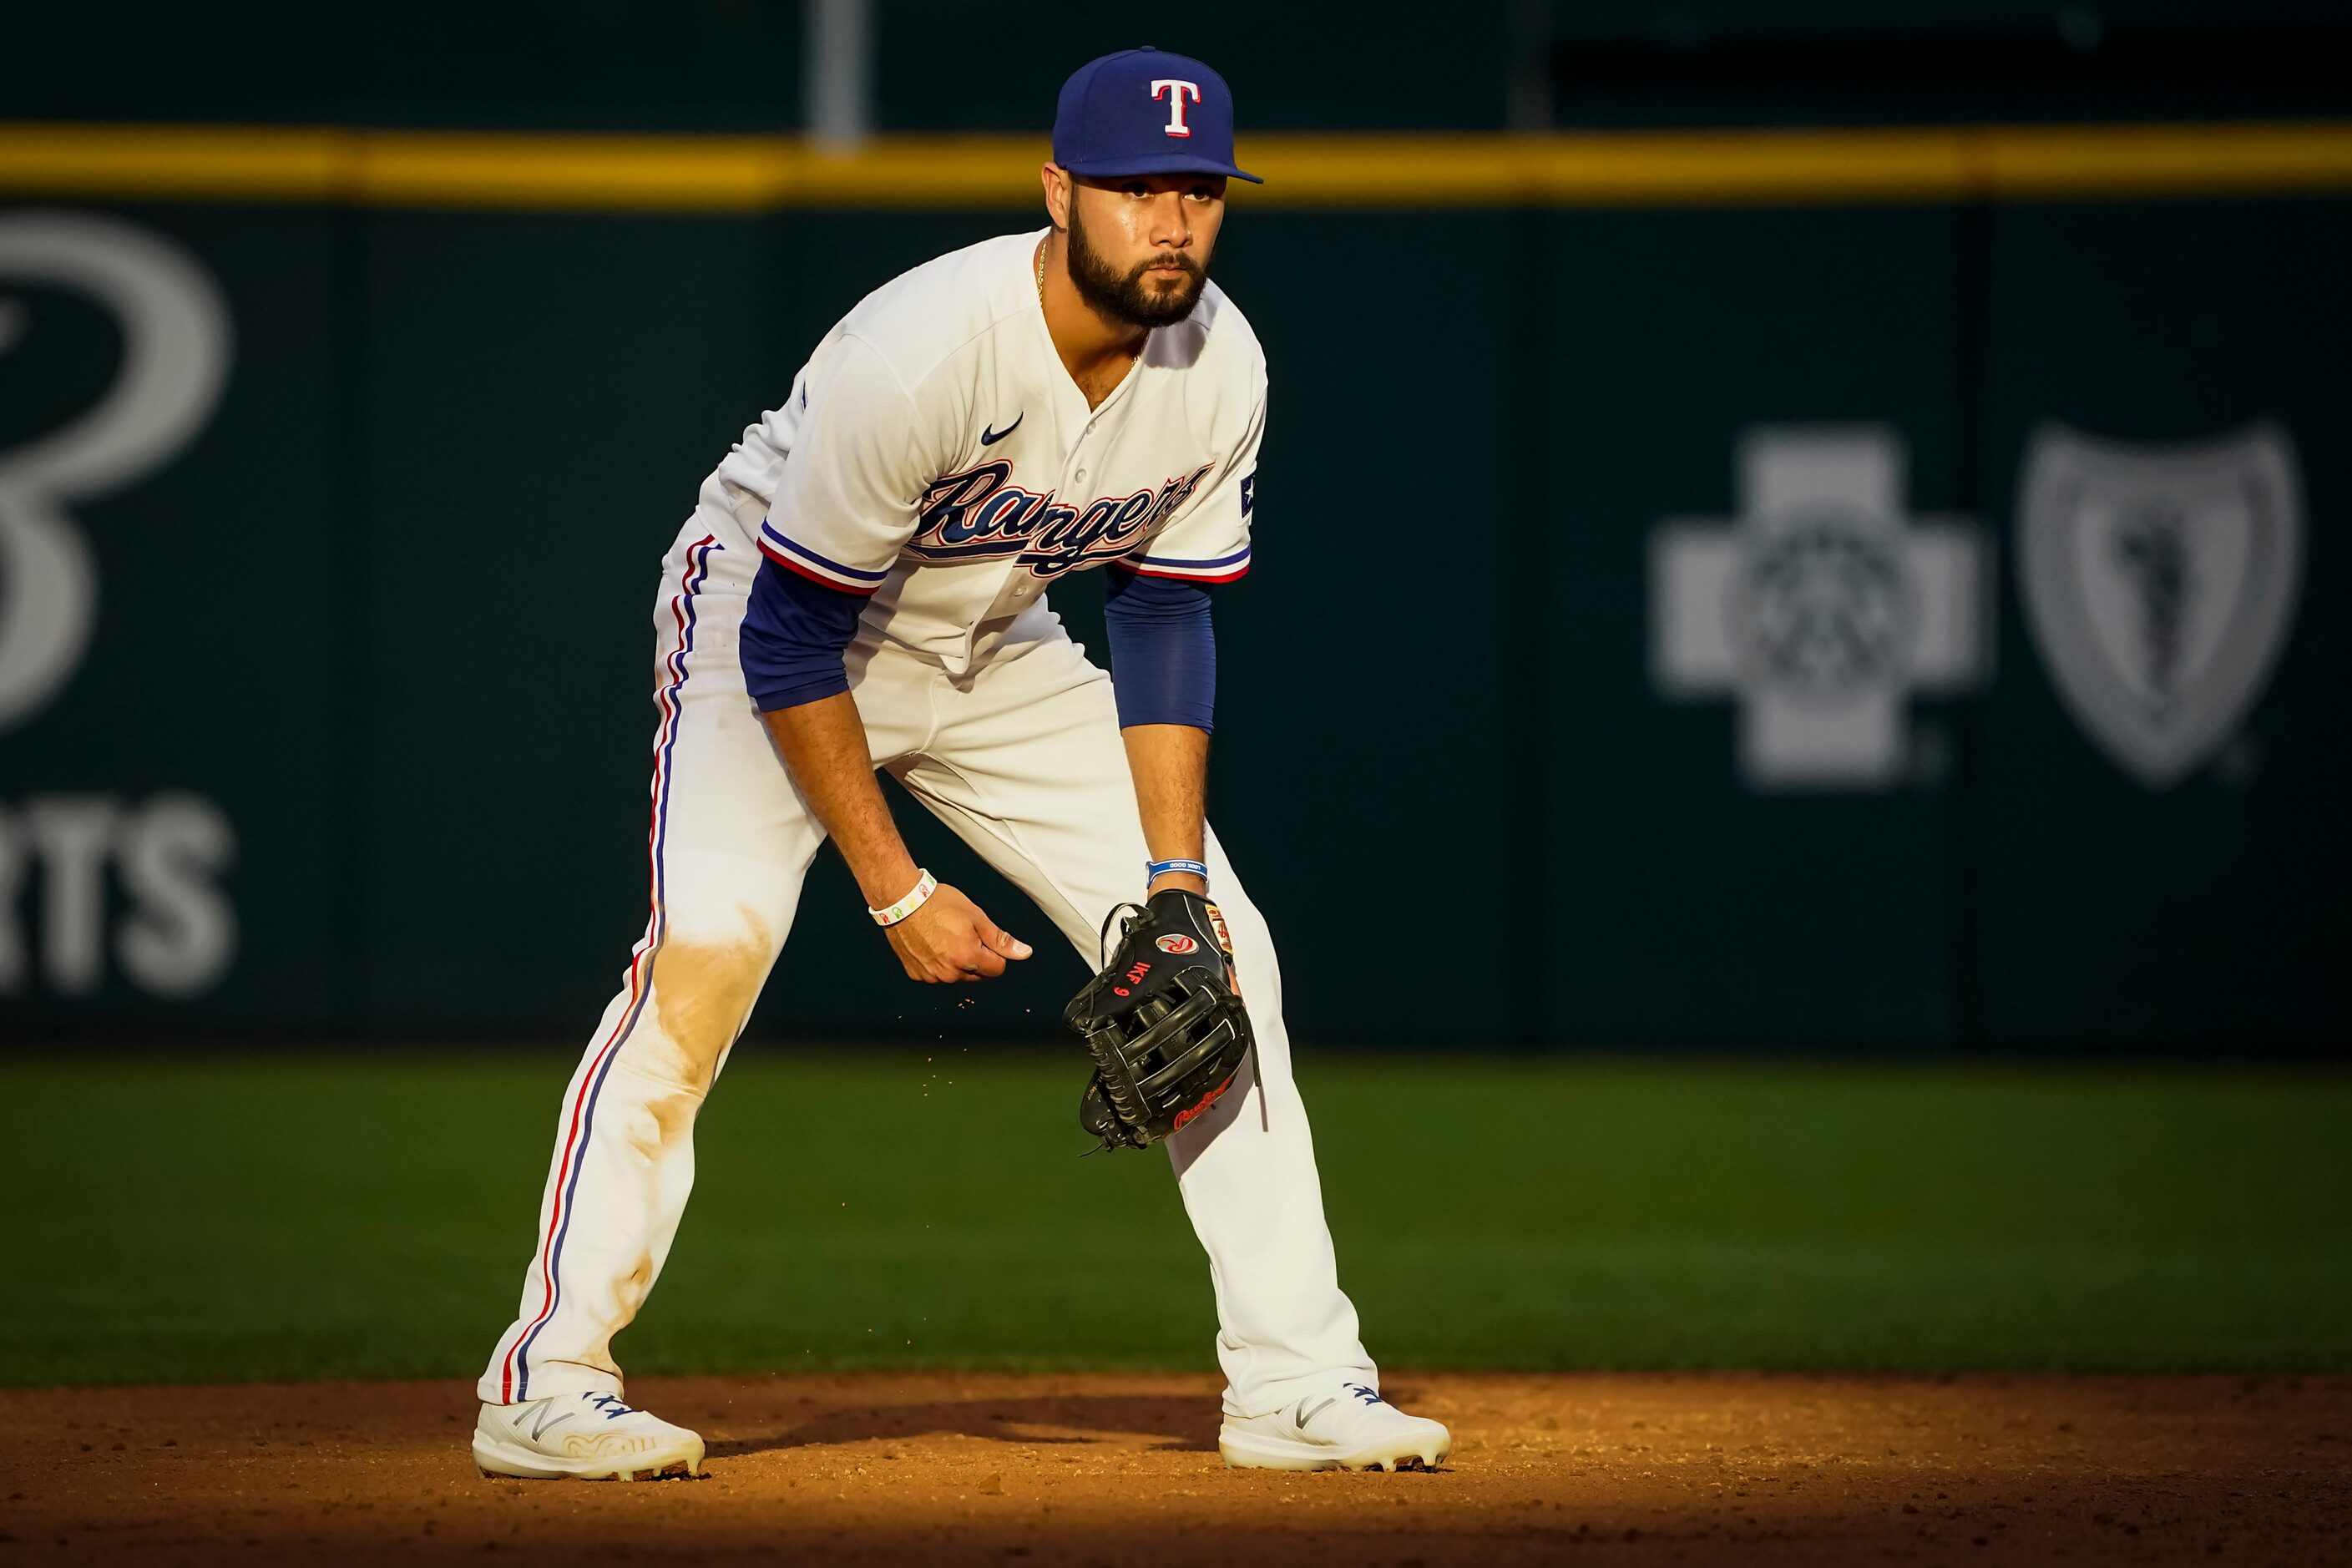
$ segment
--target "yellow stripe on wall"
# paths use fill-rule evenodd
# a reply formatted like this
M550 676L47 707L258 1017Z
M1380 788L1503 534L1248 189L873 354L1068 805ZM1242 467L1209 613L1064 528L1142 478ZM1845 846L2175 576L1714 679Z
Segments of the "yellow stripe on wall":
M1258 135L1244 139L1242 161L1269 182L1236 195L1250 207L1691 206L2102 198L2126 199L2352 192L2352 121L1564 133L1542 135ZM883 137L852 155L829 154L795 137L496 133L339 129L0 123L0 196L26 198L283 203L398 207L748 213L794 208L1027 207L1039 200L1036 169L1049 151L1042 136Z

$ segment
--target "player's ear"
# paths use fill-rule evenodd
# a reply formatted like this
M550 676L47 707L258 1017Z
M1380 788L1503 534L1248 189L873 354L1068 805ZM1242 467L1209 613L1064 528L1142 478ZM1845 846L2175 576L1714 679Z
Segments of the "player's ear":
M1041 165L1041 175L1049 219L1056 230L1066 229L1073 182L1067 172L1050 161Z

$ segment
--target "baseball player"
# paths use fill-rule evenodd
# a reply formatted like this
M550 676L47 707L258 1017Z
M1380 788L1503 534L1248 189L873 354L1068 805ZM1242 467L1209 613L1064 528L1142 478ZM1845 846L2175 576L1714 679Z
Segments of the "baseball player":
M1202 815L1214 685L1213 589L1246 573L1267 378L1250 324L1206 275L1235 168L1228 87L1200 61L1144 47L1091 61L1064 85L1042 184L1051 228L992 239L919 266L863 300L819 343L781 405L762 416L709 479L667 558L657 603L649 924L565 1094L520 1310L482 1373L473 1454L484 1472L520 1477L650 1477L699 1470L703 1439L625 1403L611 1340L637 1312L663 1267L693 1179L692 1126L791 928L807 867L831 837L909 978L950 984L1002 973L1033 949L909 858L875 773L885 771L1005 877L1095 965L1107 916L1137 896L1207 932L1221 907L1255 1049L1231 1087L1166 1140L1185 1205L1212 1266L1225 1388L1220 1448L1229 1466L1290 1468L1436 1466L1451 1448L1446 1428L1386 1405L1336 1271L1306 1114L1294 1081L1273 943ZM1110 676L1087 660L1045 603L1054 581L1106 567Z

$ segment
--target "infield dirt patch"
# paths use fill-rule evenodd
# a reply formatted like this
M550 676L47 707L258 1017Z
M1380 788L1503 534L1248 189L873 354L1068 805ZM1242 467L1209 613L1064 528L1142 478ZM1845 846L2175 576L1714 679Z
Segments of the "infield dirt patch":
M461 1383L0 1391L0 1563L496 1562L513 1552L549 1562L814 1560L866 1563L1329 1564L1333 1568L1534 1563L2336 1563L2352 1562L2352 1378L1979 1376L1942 1380L1743 1375L1388 1375L1393 1397L1454 1427L1455 1456L1435 1475L1229 1473L1215 1456L1216 1381L1204 1377L874 1373L854 1375L633 1381L631 1397L709 1439L707 1479L634 1484L488 1480L466 1453L475 1405Z

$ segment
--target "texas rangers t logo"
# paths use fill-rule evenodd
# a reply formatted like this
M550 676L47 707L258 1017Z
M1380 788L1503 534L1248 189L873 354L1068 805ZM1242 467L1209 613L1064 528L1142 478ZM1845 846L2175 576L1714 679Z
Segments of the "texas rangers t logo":
M1151 95L1155 100L1166 97L1170 103L1170 120L1164 130L1167 136L1187 138L1192 134L1184 119L1186 100L1195 103L1201 102L1201 89L1195 82L1160 78L1150 82Z

